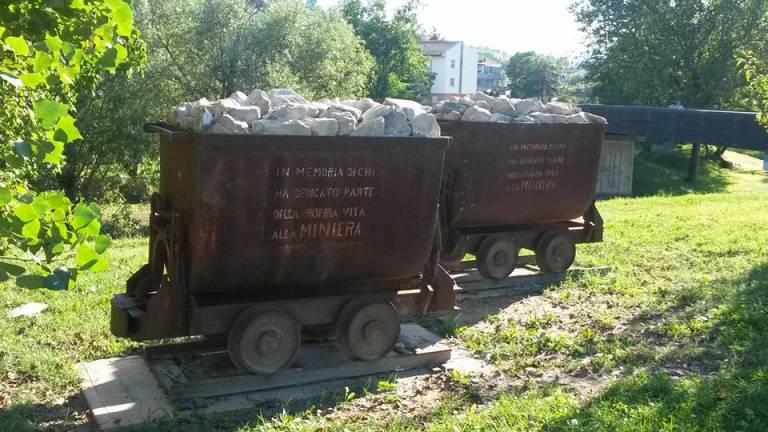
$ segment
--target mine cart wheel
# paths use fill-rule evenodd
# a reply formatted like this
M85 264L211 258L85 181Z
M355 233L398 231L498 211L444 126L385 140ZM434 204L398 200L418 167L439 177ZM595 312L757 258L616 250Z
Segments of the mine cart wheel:
M337 346L342 353L351 359L359 359L369 361L379 359L388 353L394 346L400 334L400 315L389 301L353 301L344 307L338 319L336 327Z
M280 309L253 307L246 310L239 315L230 329L228 337L228 349L231 360L240 370L261 374L269 374L288 366L294 359L298 351L301 341L301 333L299 325L288 313Z
M151 274L151 266L148 264L144 264L142 267L131 276L130 276L126 282L126 293L133 296L136 291L138 287L148 279L150 278Z
M538 243L535 252L537 264L542 271L554 273L561 273L567 270L573 263L575 259L576 249L574 242L570 237L567 232L549 232L544 234Z
M479 273L486 279L502 279L507 277L514 271L517 266L519 250L513 241L507 238L495 237L486 237L480 246L477 253L477 264Z

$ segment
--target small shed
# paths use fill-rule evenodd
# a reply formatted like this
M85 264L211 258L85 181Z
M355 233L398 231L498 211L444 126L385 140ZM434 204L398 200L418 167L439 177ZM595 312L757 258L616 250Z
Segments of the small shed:
M596 193L598 197L603 198L617 196L628 196L632 194L633 166L635 150L635 137L626 135L610 134L606 134L603 142L597 180Z

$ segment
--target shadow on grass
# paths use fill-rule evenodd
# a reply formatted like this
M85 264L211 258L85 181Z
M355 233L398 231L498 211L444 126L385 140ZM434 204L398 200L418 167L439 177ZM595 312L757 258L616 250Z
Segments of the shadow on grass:
M690 183L686 180L690 159L690 146L681 146L669 152L642 152L635 157L633 179L633 196L672 195L682 195L694 193L712 193L723 192L732 183L728 170L718 166L715 162L702 158L700 162L698 181L694 184Z
M709 308L722 306L710 330L689 343L699 345L700 350L674 346L661 357L639 350L629 362L631 371L596 398L544 428L553 431L587 430L636 431L678 430L685 431L768 431L768 264L762 264L736 280L721 280L713 283L729 284L739 289L723 303L710 302ZM695 308L695 314L707 313L699 305L686 299L660 314L666 318L675 315L683 315Z
M202 411L205 406L205 400L197 401L192 411L185 411L184 414L175 413L152 422L123 427L113 426L108 430L116 432L234 432L250 426L258 430L260 425L288 424L293 418L304 414L308 411L333 409L360 395L378 392L377 382L390 380L395 376L384 374L348 383L349 387L334 385L323 395L304 400L301 387L296 387L296 400L284 404L278 401L254 402L252 408L212 413ZM59 404L32 403L16 405L12 408L0 410L0 431L17 432L62 431L95 432L99 430L92 418L85 399L80 392ZM405 377L412 376L414 372L404 371L397 375ZM200 413L194 413L195 408L200 409ZM288 430L287 426L276 430Z
M59 431L83 430L79 428L85 427L84 431L91 431L87 416L87 404L83 396L79 393L64 400L59 404L32 403L17 405L12 408L0 409L0 431L20 432L46 430Z

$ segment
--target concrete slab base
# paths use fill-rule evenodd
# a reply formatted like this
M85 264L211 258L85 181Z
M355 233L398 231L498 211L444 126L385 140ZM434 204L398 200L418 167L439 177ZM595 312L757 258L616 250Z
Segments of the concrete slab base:
M112 428L144 423L172 413L174 408L155 378L144 359L138 356L128 356L128 357L105 359L84 363L80 363L76 366L83 380L83 392L92 413L93 419L100 429L105 430Z
M83 377L83 390L96 423L101 430L151 421L170 414L183 415L218 412L250 408L266 402L286 404L302 400L312 400L367 385L381 379L428 374L433 367L451 362L451 349L438 336L418 324L401 324L401 337L395 349L382 359L372 362L351 361L343 358L332 343L304 345L292 367L269 376L242 374L231 365L225 352L194 353L147 360L137 356L99 360L77 365ZM459 360L457 364L465 364L467 360Z

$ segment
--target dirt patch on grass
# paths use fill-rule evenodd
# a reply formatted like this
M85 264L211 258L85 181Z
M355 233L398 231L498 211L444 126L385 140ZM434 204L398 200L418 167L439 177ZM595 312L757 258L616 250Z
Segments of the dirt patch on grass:
M749 155L737 152L726 150L722 157L733 165L735 168L746 171L763 171L763 160Z
M427 417L444 403L445 397L456 390L457 385L446 371L437 371L431 374L397 379L389 389L378 389L373 393L365 395L318 410L314 413L317 417L329 422L369 422L376 417L380 420L396 416L400 413L408 413L409 417L415 420Z

